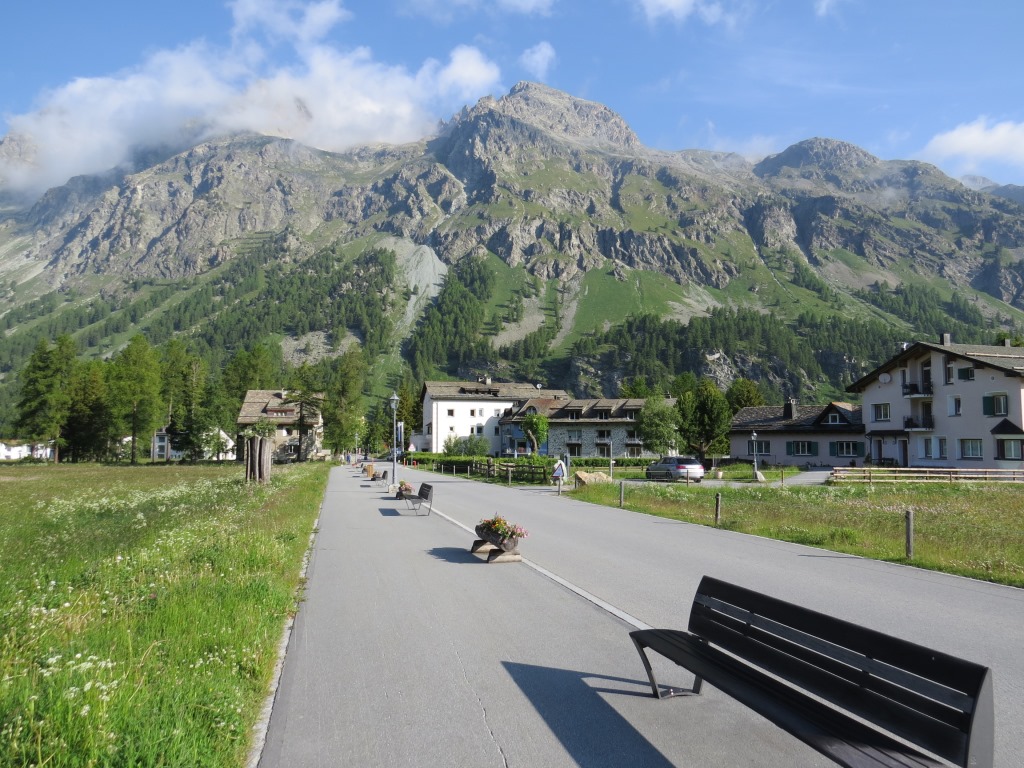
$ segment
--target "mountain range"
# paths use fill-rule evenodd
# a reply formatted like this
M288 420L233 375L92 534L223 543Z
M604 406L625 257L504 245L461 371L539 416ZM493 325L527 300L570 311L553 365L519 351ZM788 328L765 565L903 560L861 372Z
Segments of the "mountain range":
M0 425L9 424L11 380L39 339L71 331L84 354L110 355L137 329L160 343L171 333L207 340L207 355L223 361L208 328L243 308L275 301L268 283L297 279L305 270L339 271L333 289L313 290L303 312L231 337L235 347L271 338L297 360L311 360L351 343L366 343L367 329L324 311L346 291L358 291L359 260L387 250L396 257L395 283L381 300L392 323L373 349L377 388L398 370L427 308L460 266L478 260L495 278L479 334L495 353L441 364L439 375L535 376L581 395L611 395L635 367L608 364L607 348L588 351L585 338L608 342L608 333L640 313L683 324L726 311L752 311L790 327L797 335L812 318L881 325L888 340L913 339L940 329L981 336L1018 335L1024 314L1024 189L978 178L955 180L925 162L880 159L852 144L811 137L756 163L732 153L697 150L670 152L645 148L624 120L608 107L525 81L500 99L486 98L440 125L435 135L405 146L367 146L333 154L281 138L249 134L219 137L157 155L148 151L138 167L73 179L27 204L0 190L0 320L7 324L0 346ZM879 360L834 338L832 348L811 351L844 364L794 378L761 350L702 349L695 374L714 376L723 385L736 376L768 377L782 396L829 397ZM509 351L545 327L542 349L525 362ZM8 135L0 144L0 154L31 157L31 139ZM256 272L262 280L241 291L242 276Z

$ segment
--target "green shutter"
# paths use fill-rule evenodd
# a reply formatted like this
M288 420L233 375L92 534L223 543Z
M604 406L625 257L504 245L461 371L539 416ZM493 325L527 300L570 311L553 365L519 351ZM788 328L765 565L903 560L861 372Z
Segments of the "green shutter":
M818 456L818 451L819 449L817 441L810 443L811 453L812 456Z
M969 379L971 368L959 368L957 372L958 379L964 381L970 380Z
M865 457L865 444L862 442L856 442L856 457Z
M794 443L791 441L786 441L786 456L790 456L794 455Z
M995 415L995 398L992 396L983 396L982 401L983 411L983 415L987 416L991 416Z
M829 441L829 455L834 457L838 456L838 444L834 441Z

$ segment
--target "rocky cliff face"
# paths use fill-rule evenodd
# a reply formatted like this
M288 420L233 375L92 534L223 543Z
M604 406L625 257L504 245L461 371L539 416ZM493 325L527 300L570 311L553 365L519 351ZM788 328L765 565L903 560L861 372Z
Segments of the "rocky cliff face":
M734 155L698 151L670 153L647 150L621 118L606 107L532 83L520 83L501 99L486 98L452 118L435 137L406 147L366 148L344 154L323 153L290 141L258 136L237 136L204 143L134 174L72 180L0 227L0 277L13 260L38 262L49 285L60 287L92 274L175 279L201 273L233 257L239 241L256 232L294 232L298 258L322 244L384 233L432 247L446 264L487 250L542 277L569 281L611 259L628 267L663 272L679 283L723 289L742 272L742 253L763 259L768 252L786 252L802 259L827 281L837 279L836 258L858 258L872 274L899 283L899 270L915 270L974 285L1022 308L1017 264L1024 255L1024 210L1009 192L1000 197L966 187L923 163L881 160L852 145L821 138L801 142L754 165Z

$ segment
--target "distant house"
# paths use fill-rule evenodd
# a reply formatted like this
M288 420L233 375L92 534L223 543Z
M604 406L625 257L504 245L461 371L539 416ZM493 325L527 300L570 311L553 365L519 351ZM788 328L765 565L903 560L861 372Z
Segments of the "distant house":
M942 334L938 343L920 341L906 345L889 360L847 388L861 395L871 456L875 461L915 467L986 468L1020 468L1024 457L1024 348L1001 345L969 345L953 343L949 334Z
M167 426L163 426L154 433L151 443L151 456L153 461L180 461L183 457L183 452L173 448ZM235 459L235 441L222 430L218 428L209 434L211 444L214 436L218 437L224 449L219 454L209 450L204 451L203 460L224 459L231 461Z
M842 402L832 402L826 405L799 406L794 400L782 406L744 407L733 417L729 433L730 455L734 458L753 460L756 454L757 461L773 465L814 465L845 466L863 463L868 454L864 431L861 406Z
M248 390L237 420L238 433L237 444L242 445L245 430L261 421L271 422L275 427L274 440L274 461L287 462L314 458L323 452L323 414L305 412L299 404L291 401L287 390ZM237 457L241 459L244 452L239 448ZM300 447L300 439L305 440Z
M451 437L464 438L472 435L487 438L491 454L499 454L507 447L502 441L500 420L509 409L516 408L531 398L544 398L569 401L571 397L565 390L545 389L528 383L498 382L486 378L478 382L458 381L443 382L435 381L424 383L421 394L423 432L412 436L411 440L418 450L439 453L443 451L445 442Z
M537 412L548 417L549 428L546 452L550 455L588 458L651 457L657 456L645 449L637 427L637 417L647 401L643 399L575 399L531 398L502 418L504 453L522 454L532 450L527 437L521 427L524 417ZM665 402L674 407L676 400L668 397Z
M38 459L49 460L53 458L52 448L49 444L41 443L24 442L15 440L16 441L0 442L0 460L5 461L17 461L29 457Z

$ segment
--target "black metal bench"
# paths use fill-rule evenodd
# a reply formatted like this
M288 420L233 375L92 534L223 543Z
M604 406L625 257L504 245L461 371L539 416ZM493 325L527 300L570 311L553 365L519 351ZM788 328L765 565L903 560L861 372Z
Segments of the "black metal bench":
M432 498L432 485L425 483L421 483L416 495L407 495L403 494L403 499L409 504L412 509L416 510L417 514L421 506L424 502L427 504L428 516L431 512Z
M372 480L382 485L388 485L388 471L384 470L383 472L379 473L375 471Z
M656 698L699 693L703 679L841 765L851 767L948 766L936 757L965 768L989 768L993 765L994 719L991 676L989 668L706 576L694 597L687 631L654 629L631 631ZM659 688L646 652L647 647L695 674L693 689Z

